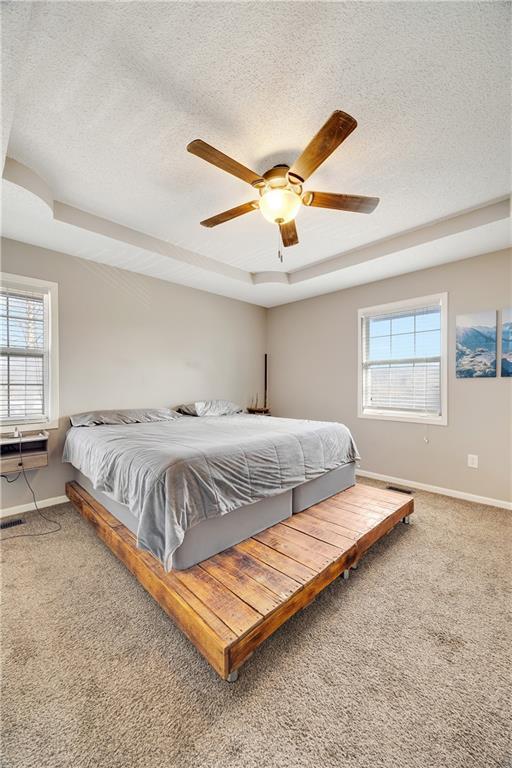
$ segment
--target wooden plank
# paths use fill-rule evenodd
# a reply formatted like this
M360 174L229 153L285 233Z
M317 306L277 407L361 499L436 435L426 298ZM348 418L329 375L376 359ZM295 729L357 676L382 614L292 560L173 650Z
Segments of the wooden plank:
M216 556L223 566L233 570L238 573L243 571L255 581L265 587L276 595L282 600L288 597L300 588L300 583L258 559L252 555L235 546L223 552Z
M358 557L365 553L369 548L385 535L398 523L407 515L412 514L413 508L413 503L411 499L405 506L401 506L393 513L380 523L368 531L357 540Z
M385 518L390 511L388 508L376 508L378 506L369 501L367 505L359 503L354 503L343 498L339 498L335 496L325 500L323 503L327 503L333 506L341 508L350 511L354 514L361 515L366 519L376 523Z
M250 577L246 571L231 567L227 558L220 560L216 555L199 564L201 568L219 581L239 598L253 608L263 616L267 614L279 606L282 602L278 596Z
M370 495L377 499L395 504L403 504L409 495L398 492L372 486L361 483L358 483L342 493L347 494L347 497L353 496L357 498L363 493Z
M71 501L76 504L86 503L93 509L96 514L104 520L106 524L113 528L122 526L122 523L116 518L104 507L89 494L77 483L71 482L66 485L66 494Z
M283 522L283 525L288 526L314 537L322 541L333 544L343 550L349 549L353 544L353 536L348 537L343 535L336 526L323 520L316 519L312 516L308 516L303 512L292 516Z
M359 504L355 504L336 497L333 497L321 502L351 513L360 517L370 524L375 524L386 518L392 510L390 509L377 509L369 504L366 506Z
M333 499L334 503L342 503L344 505L354 509L354 511L359 511L362 509L378 518L383 519L383 517L396 509L397 504L378 500L373 496L368 496L362 493L356 497L352 496L348 498L338 499L334 496Z
M350 568L357 560L357 551L354 544L350 549L343 553L341 557L331 563L285 602L280 609L266 617L262 622L232 644L228 651L229 659L228 664L231 669L238 669L242 663L248 659L262 642L271 635L293 615L304 608L315 599L316 596L345 570Z
M410 498L410 494L405 494L401 492L363 483L358 483L354 488L374 495L380 498L385 498L397 504L402 503L404 499Z
M87 520L92 523L97 534L112 551L136 577L144 588L176 623L221 677L227 677L227 664L228 660L225 643L221 642L218 635L191 606L179 592L162 584L162 580L149 568L140 556L140 550L133 550L133 545L124 541L117 528L109 527L92 507L75 493L73 499L79 498L81 503L78 509ZM72 489L66 486L66 494L71 498Z
M342 554L343 548L331 543L325 542L317 539L305 533L292 528L287 528L283 523L279 523L273 527L268 531L276 531L280 534L284 535L288 541L291 541L304 548L309 552L313 552L321 557L326 558L330 561L334 560Z
M278 524L271 528L257 534L253 538L309 567L317 573L324 569L337 556L343 552L339 549L328 545L284 526Z
M234 549L243 553L249 554L263 563L268 565L290 578L302 584L307 583L315 574L315 570L262 543L254 538L250 538L235 545Z
M377 496L372 493L367 493L365 489L361 489L357 495L347 497L346 501L353 503L358 503L364 500L381 508L395 510L398 505L404 501L398 502L395 500L385 497Z
M367 513L373 515L377 519L383 519L388 514L395 510L398 505L378 502L372 497L367 497L362 495L356 500L352 497L351 499L335 500L337 503L341 503L359 513L363 510Z
M161 564L153 555L143 550L137 549L138 556L162 583L163 588L174 590L183 597L190 606L212 629L221 640L227 644L232 642L236 639L237 635L225 624L201 601L177 579L174 572L166 572ZM136 547L136 539L130 531L122 526L115 531L119 536L135 549Z
M322 509L317 506L314 506L304 511L302 514L321 520L326 524L331 525L342 535L352 540L356 540L360 536L360 532L346 527L342 523L339 515L336 511L329 509Z
M182 571L174 571L175 576L182 583L230 628L238 636L248 630L251 626L260 621L262 617L260 613L256 611L240 599L221 583L197 565Z
M96 531L97 535L101 537L100 531L99 529L103 526L107 528L112 528L108 522L106 516L98 514L95 508L89 503L89 499L86 500L86 492L81 489L79 494L72 483L68 483L66 486L66 494L68 498L80 512L91 524ZM93 501L92 497L88 497Z
M351 530L361 533L365 532L375 525L379 523L379 519L371 518L366 518L361 515L351 511L338 504L333 504L328 500L314 506L315 508L331 512L340 523L345 527Z
M402 494L396 491L392 491L385 488L369 485L365 483L359 482L355 485L350 487L349 490L353 493L350 495L358 495L363 492L370 494L377 498L388 501L395 504L400 503L402 499Z

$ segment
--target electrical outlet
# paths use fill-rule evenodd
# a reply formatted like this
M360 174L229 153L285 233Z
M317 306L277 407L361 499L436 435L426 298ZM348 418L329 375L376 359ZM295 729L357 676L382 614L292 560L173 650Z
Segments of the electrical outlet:
M467 459L467 463L468 467L476 469L478 469L478 455L468 454Z

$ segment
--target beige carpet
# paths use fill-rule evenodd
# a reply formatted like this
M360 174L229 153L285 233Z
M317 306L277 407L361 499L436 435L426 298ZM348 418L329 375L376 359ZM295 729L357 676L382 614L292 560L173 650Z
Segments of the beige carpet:
M203 768L341 768L489 768L510 766L511 541L512 513L419 492L415 495L417 512L410 527L401 525L376 547L347 583L338 580L301 614L293 618L245 664L236 685L222 682L173 624L68 504L51 509L63 530L51 536L17 539L2 544L3 766L7 768ZM53 527L32 518L30 525L4 532L2 537Z

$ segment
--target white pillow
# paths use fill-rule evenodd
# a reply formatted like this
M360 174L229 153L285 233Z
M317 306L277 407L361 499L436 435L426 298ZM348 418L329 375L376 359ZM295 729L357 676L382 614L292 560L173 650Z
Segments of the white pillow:
M72 415L70 418L72 426L79 427L87 427L101 425L114 425L138 423L144 423L174 420L180 418L180 414L168 408L161 409L139 409L117 410L84 412L79 414Z
M238 405L228 400L211 400L207 401L197 401L187 404L178 405L176 409L181 414L192 416L214 416L233 415L244 411L244 409Z

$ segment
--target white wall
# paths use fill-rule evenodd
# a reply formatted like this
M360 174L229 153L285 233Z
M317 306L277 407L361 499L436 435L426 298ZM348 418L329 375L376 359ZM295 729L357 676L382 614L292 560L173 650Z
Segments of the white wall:
M270 403L274 415L343 421L353 431L362 458L361 469L372 472L501 500L511 500L511 483L512 379L467 380L455 378L455 314L512 306L512 252L502 251L281 306L268 311L268 332ZM427 426L411 423L366 420L357 417L357 309L444 291L449 292L449 393L448 426ZM479 454L479 470L467 468L467 453Z
M2 271L58 282L59 287L60 429L50 433L50 467L31 472L29 476L39 500L63 495L65 482L71 475L70 467L59 462L70 414L90 409L170 406L193 399L210 398L227 398L245 405L257 392L262 398L266 310L259 307L13 241L3 239L2 244ZM2 479L2 509L28 503L32 500L21 477L9 487Z

